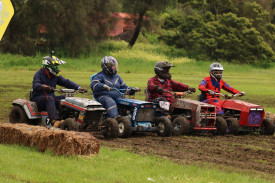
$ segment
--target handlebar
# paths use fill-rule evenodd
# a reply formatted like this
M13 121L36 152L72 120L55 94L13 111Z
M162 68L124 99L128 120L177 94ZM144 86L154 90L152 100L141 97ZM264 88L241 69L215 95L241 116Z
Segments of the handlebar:
M63 94L71 93L69 94L83 93L87 93L88 91L77 90L73 89L66 89L62 88L64 89L52 89L53 91Z
M173 92L165 90L164 93L168 93L172 94L174 98L183 98L190 94L193 94L193 92L192 92L189 90L188 90L184 92Z
M213 95L219 95L225 98L226 99L231 99L237 97L242 96L244 96L240 94L242 93L240 93L229 95L220 93L216 93Z
M129 95L129 91L133 91L138 92L142 90L138 88L124 89L111 88L111 90L118 92L121 96L128 95Z

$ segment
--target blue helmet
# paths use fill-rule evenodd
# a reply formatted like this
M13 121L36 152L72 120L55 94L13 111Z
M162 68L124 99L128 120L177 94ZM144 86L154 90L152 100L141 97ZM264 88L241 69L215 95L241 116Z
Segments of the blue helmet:
M111 76L116 74L118 69L118 63L116 59L114 57L110 56L105 56L101 61L101 66L104 71L108 74L111 75ZM115 66L115 68L112 67Z

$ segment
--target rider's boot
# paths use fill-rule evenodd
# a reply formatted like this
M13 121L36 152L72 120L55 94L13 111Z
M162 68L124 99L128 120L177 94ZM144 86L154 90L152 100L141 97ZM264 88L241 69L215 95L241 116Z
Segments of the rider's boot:
M61 122L60 120L53 120L52 122L52 126L56 128L58 128L60 126Z

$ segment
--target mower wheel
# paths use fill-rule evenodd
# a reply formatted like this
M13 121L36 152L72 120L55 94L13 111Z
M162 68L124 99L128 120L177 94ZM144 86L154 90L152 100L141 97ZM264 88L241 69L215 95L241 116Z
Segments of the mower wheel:
M156 119L156 125L158 130L157 133L158 135L163 137L168 136L170 136L172 132L172 126L171 122L167 117L163 116Z
M182 135L180 134L187 135L189 133L190 125L188 121L185 117L181 116L179 116L175 118L172 123L172 131L173 135Z
M9 116L9 122L12 123L27 123L28 121L27 115L26 114L23 108L20 106L15 105L11 110Z
M118 124L116 120L112 118L106 118L108 119L104 120L103 124L104 128L103 130L103 134L105 138L115 138L119 135L118 134L119 129Z
M79 127L76 122L74 118L68 118L61 123L59 128L66 131L80 131Z
M226 118L227 126L227 133L230 134L237 135L239 132L239 125L238 121L234 118L228 118L227 120Z
M219 116L216 117L216 122L215 127L216 125L217 130L216 134L219 135L225 135L227 131L227 125L226 121L223 117Z
M262 123L261 130L262 134L265 135L273 135L274 133L275 126L272 120L273 119L268 118L264 118Z
M130 118L124 117L119 117L118 119L117 117L118 129L119 127L118 132L118 137L122 138L126 138L130 136L132 133L132 125L130 120L128 119Z

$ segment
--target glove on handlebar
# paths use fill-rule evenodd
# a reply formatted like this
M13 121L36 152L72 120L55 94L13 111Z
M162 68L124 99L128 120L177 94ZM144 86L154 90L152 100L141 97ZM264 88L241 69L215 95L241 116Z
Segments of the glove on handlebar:
M49 86L44 84L45 85L42 85L43 90L47 91L48 92L53 91L53 88Z
M194 88L189 88L189 91L193 93L197 92L196 91L196 89Z
M135 88L131 88L137 92L142 90L138 87L133 87Z
M241 97L242 96L245 96L245 92L243 91L239 93Z
M207 92L211 95L215 95L216 93L216 92L212 90L208 90Z
M80 89L79 87L80 93L87 93L89 91L85 88L80 87Z
M107 85L105 84L104 83L103 87L105 90L110 91L111 89L112 88Z
M134 95L136 93L134 92L141 91L140 88L136 87L134 87L129 90L129 95Z
M163 88L159 86L156 87L156 92L160 94L163 94L165 92Z

